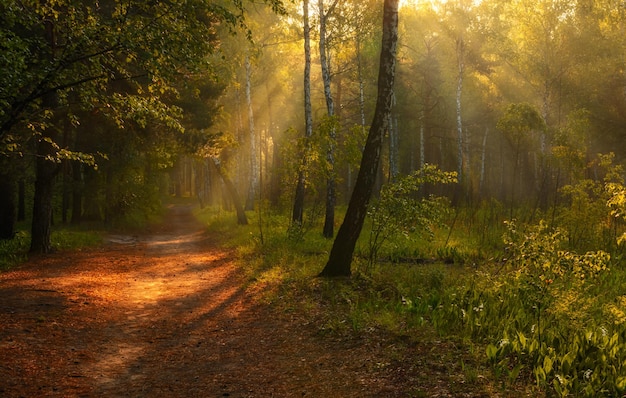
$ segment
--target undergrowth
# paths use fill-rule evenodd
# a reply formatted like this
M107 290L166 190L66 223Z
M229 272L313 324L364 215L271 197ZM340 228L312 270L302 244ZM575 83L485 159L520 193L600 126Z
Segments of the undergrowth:
M264 240L260 240L256 214L249 212L250 226L237 226L232 214L213 209L203 209L197 216L226 238L230 247L236 248L240 264L252 286L260 293L260 300L275 306L290 317L301 317L304 323L312 326L320 336L350 339L386 336L392 341L388 343L409 366L418 366L424 358L406 357L402 347L414 344L439 344L442 337L433 327L433 308L437 308L452 286L457 286L461 280L470 280L474 269L460 266L466 262L464 250L458 249L459 264L444 264L436 258L436 251L427 245L443 245L446 233L438 230L434 239L424 240L424 246L417 254L429 261L413 262L389 262L385 258L372 265L367 254L368 244L366 240L359 241L352 278L326 279L317 277L328 257L332 241L322 237L318 231L311 230L303 234L290 234L288 219L278 214L264 214ZM473 350L455 342L451 344L450 352L441 352L434 355L438 360L449 356L455 362L449 365L458 370L467 381L476 381L479 376L482 383L488 383L483 375L489 374L482 350ZM458 335L443 336L446 340L459 341L463 338Z
M567 397L626 396L626 270L622 265L625 237L626 191L621 183L608 180L566 187L565 193L571 197L586 197L586 206L561 207L551 212L520 208L511 213L525 216L522 221L506 220L510 213L495 201L488 201L472 209L460 208L453 210L443 224L426 231L403 229L407 233L385 235L386 240L379 240L374 254L366 232L356 245L352 278L327 280L315 277L325 264L332 243L313 229L297 234L290 232L287 218L278 214L265 213L261 229L251 212L251 226L226 229L233 246L238 248L242 264L251 283L266 286L264 300L274 303L287 312L303 312L322 335L349 336L371 333L387 333L400 339L419 340L434 330L439 339L458 342L470 351L477 363L464 357L462 366L468 380L489 377L505 395L511 391L530 396L541 395ZM227 213L212 216L212 224L221 229L234 224L224 219ZM367 219L364 231L381 226ZM487 376L480 363L490 368Z
M103 230L91 230L83 228L57 227L51 232L51 246L54 251L73 250L77 250L83 248L95 246L102 243ZM25 261L28 257L28 253L30 246L30 234L23 230L18 230L13 238L8 240L0 240L0 271L5 271Z
M563 205L549 209L519 207L508 211L496 201L486 201L475 207L433 212L439 219L443 213L449 215L442 225L420 221L419 216L430 214L419 207L421 202L406 199L397 203L395 213L382 212L382 221L371 211L355 251L352 278L336 280L315 278L327 259L331 243L314 232L289 234L289 226L279 214L265 216L265 239L256 239L258 231L240 229L238 242L242 262L252 282L272 286L264 298L288 311L304 310L316 325L320 334L343 335L366 334L372 331L413 339L429 330L436 331L440 339L459 342L491 369L490 377L502 392L522 391L531 396L541 395L567 397L626 396L626 269L622 266L626 240L626 190L620 169L612 165L610 156L599 162L604 171L603 179L582 181L560 188ZM474 370L464 371L469 379L477 380L479 365ZM379 232L372 244L367 231ZM519 223L510 216L521 215ZM394 200L406 193L392 195Z

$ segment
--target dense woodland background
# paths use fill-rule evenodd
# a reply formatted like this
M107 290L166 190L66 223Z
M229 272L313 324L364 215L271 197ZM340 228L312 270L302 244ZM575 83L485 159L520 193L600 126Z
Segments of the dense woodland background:
M375 104L381 40L382 2L371 0L267 1L262 2L181 0L163 2L1 1L0 10L0 239L11 240L17 232L29 237L31 252L51 251L51 225L101 222L110 227L140 226L160 211L164 195L196 197L201 206L236 211L238 224L246 224L251 216L259 226L260 241L269 217L285 219L282 239L304 239L312 232L332 239L353 189ZM451 310L440 317L440 326L461 313L470 335L491 338L487 356L514 380L522 369L516 355L528 355L536 382L564 396L574 390L591 396L601 390L617 394L626 387L624 331L620 274L613 275L609 301L589 303L598 284L582 288L581 281L621 267L626 199L623 167L626 148L626 3L616 0L467 0L433 1L401 0L393 103L367 229L368 240L360 250L361 270L369 274L381 261L418 262L437 260L474 265L488 263L494 273L467 288L462 304L438 286L436 302L411 307L416 311L431 311L448 298ZM582 338L573 349L575 329L544 334L540 320L547 316L605 328L609 341L584 340L595 347L616 345L614 373L595 369L596 380L582 367L567 377L576 351L585 356ZM501 312L482 313L483 304L504 294L521 299L510 307L516 314L513 321ZM510 320L517 329L493 323L491 335L466 319L470 315ZM439 239L439 246L427 249L396 241L397 234L414 239ZM506 267L514 267L516 280L488 285ZM561 337L566 351L557 354ZM484 293L485 286L504 290ZM570 302L570 310L556 304Z
M50 181L54 222L104 221L111 223L153 211L163 192L197 196L203 204L232 204L214 163L232 180L247 209L263 201L286 211L292 206L298 171L306 167L306 203L315 215L324 204L329 179L337 186L335 204L346 204L353 186L375 99L382 8L378 2L333 2L324 9L324 51L328 89L326 93L320 61L320 4L310 3L312 132L306 139L303 82L304 60L302 3L248 4L192 1L146 5L111 1L96 3L66 2L44 5L7 1L2 3L2 179L3 237L12 236L11 219L36 217L32 204L35 182ZM426 2L402 2L395 99L379 185L431 163L458 174L458 186L432 190L447 196L458 206L475 206L492 199L512 211L522 205L530 209L522 218L570 204L573 198L562 189L583 179L603 179L601 152L618 164L623 161L625 81L624 5L616 1L472 1ZM32 250L47 251L37 243Z

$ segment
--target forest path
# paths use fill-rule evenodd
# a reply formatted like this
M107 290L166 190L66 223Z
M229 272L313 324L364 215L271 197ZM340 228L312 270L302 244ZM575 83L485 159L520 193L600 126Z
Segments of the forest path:
M96 249L61 253L35 258L12 271L0 274L0 397L7 397L267 397L384 397L415 396L414 366L391 365L382 352L390 350L379 342L330 340L315 334L316 329L301 317L290 317L255 299L258 292L245 288L245 279L234 263L235 253L220 246L220 238L210 234L193 216L191 206L176 205L171 207L164 223L147 234L136 237L112 236L111 243ZM449 396L450 370L443 364L437 370L426 364L428 371L422 374L433 389L425 396ZM444 357L435 352L438 362Z

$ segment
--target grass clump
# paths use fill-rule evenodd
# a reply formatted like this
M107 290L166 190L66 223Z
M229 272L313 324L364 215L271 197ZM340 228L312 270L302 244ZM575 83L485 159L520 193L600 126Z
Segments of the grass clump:
M90 230L82 228L60 227L62 228L55 228L51 233L51 246L54 251L73 250L96 246L102 243L103 231L97 230ZM18 230L13 238L8 240L0 240L0 271L6 271L27 260L30 247L30 234L23 230Z
M52 247L56 250L74 250L83 248L96 246L102 243L104 231L94 230L64 228L53 231L51 235L51 239Z

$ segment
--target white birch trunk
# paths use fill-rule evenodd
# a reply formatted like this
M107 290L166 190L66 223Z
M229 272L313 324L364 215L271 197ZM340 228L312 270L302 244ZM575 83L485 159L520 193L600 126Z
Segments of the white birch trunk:
M329 132L329 146L327 152L327 160L330 170L327 179L326 206L325 222L323 231L323 235L329 238L334 235L334 211L336 191L335 187L334 168L335 161L334 157L336 134L335 128L333 126ZM326 100L327 112L329 118L333 118L334 114L334 104L331 92L331 76L326 43L326 20L327 16L324 10L324 0L319 0L320 30L319 48L325 99Z
M246 98L248 109L249 132L250 150L249 154L250 156L250 182L246 204L246 209L251 210L254 206L254 202L258 187L258 175L259 173L257 144L254 121L254 116L251 93L251 62L249 54L245 57L246 85Z
M357 67L357 75L359 86L359 104L360 122L361 130L364 137L366 134L366 122L365 107L364 86L364 82L362 70L362 66L361 45L360 36L358 33L356 36L356 45ZM351 192L353 183L352 182L352 168L349 164L348 169L348 184L349 192Z
M389 115L388 129L389 139L389 166L390 180L395 181L399 173L399 163L398 159L399 155L398 142L397 119L393 111L393 107L395 107L396 101L395 94L392 94L392 111Z
M486 128L485 131L483 138L481 153L481 165L479 183L479 189L481 194L484 188L485 175L486 159L486 153L487 141L489 132L489 128Z
M304 12L304 46L305 56L304 79L304 90L305 124L305 136L308 140L312 136L313 130L312 110L311 99L311 54L310 39L309 6L309 0L304 0L303 10Z
M463 39L459 38L457 42L458 74L456 92L456 110L457 132L458 160L458 180L460 184L464 179L464 156L462 110L462 95L464 72L465 65L464 64L464 46Z
M306 170L310 148L310 140L313 130L311 98L311 85L310 83L311 63L310 32L309 13L309 0L303 0L303 24L304 46L305 63L304 68L304 101L305 123L305 139L304 152L299 170L292 214L292 221L301 226L303 222L306 175Z
M245 142L245 133L243 125L242 107L241 96L241 91L238 84L235 91L235 97L237 105L236 110L236 135L238 142ZM246 165L246 156L244 151L238 151L238 158L236 172L237 170L237 176L236 181L238 189L242 192L247 182L245 178L245 171L243 165Z
M366 124L365 106L364 89L364 81L362 71L361 42L357 34L356 50L357 54L357 70L359 86L359 107L362 131L365 136Z
M324 92L327 108L328 117L334 116L334 104L331 92L331 78L329 61L327 56L326 33L326 20L327 16L324 12L324 7L323 0L319 0L320 26L320 36L319 43L320 61L322 73Z
M422 119L420 125L420 133L419 137L420 141L420 150L419 148L420 153L419 168L423 169L425 165L425 128L424 124L425 122L424 111L422 111Z

